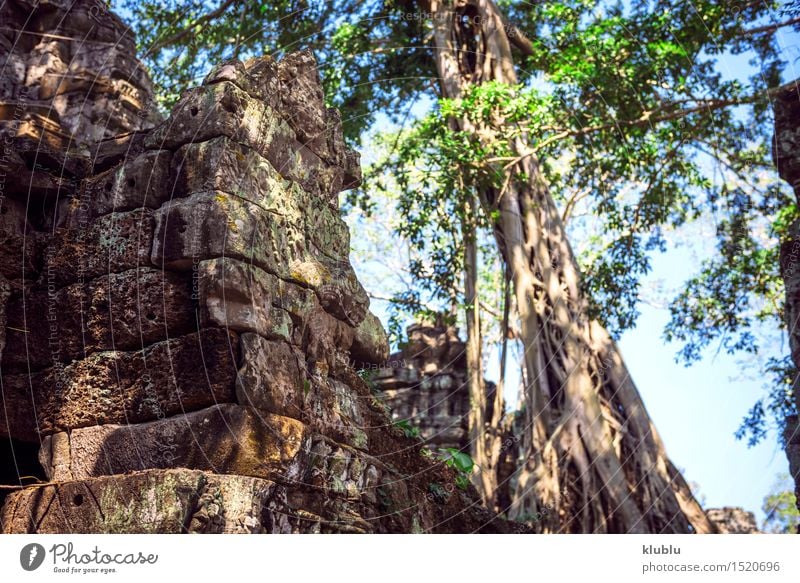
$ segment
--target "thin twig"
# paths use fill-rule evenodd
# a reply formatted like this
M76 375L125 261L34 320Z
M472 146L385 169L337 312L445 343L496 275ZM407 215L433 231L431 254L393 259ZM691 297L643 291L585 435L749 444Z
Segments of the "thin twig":
M202 16L197 19L184 29L169 37L155 43L150 47L142 58L146 57L162 48L176 43L181 40L186 36L194 32L195 27L215 19L224 13L237 0L225 0L217 9Z

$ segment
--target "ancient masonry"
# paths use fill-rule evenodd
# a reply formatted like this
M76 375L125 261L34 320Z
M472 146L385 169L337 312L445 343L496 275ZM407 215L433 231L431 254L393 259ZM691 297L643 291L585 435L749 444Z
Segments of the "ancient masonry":
M773 145L773 159L781 177L792 186L796 197L800 202L800 88L798 80L788 84L777 93L773 103L775 118L775 129ZM790 237L781 244L780 257L780 268L786 291L786 322L789 333L790 349L793 362L800 370L800 219L790 227ZM800 425L797 415L792 415L787 420L784 437L786 454L789 461L790 473L794 480L797 503L800 510ZM793 388L796 407L800 412L800 378L796 378Z
M350 363L382 364L388 356L386 337L349 262L349 233L338 212L338 193L360 183L359 155L345 148L338 113L325 107L313 56L301 51L276 62L269 57L218 65L199 87L186 92L165 121L152 111L150 83L122 23L99 3L16 0L0 6L1 22L18 24L0 30L3 69L0 78L0 164L2 243L0 262L1 440L10 444L0 460L5 497L0 516L1 532L505 532L510 526L479 508L472 493L452 488L454 473L423 455L421 441L405 437Z
M385 365L368 369L371 373L369 379L389 408L395 424L411 432L418 431L426 447L435 452L451 448L469 453L471 449L468 431L469 393L465 346L455 327L446 324L444 315L440 315L434 322L417 323L407 328L407 340L400 351L391 355ZM504 445L498 465L498 508L510 508L516 469L523 460L519 460L519 445L525 438L520 417L516 433L513 426L514 417L510 416L503 423L504 436L502 441ZM496 385L487 379L485 383L487 391L488 417L492 416Z
M467 423L469 408L465 344L458 336L457 329L439 324L414 324L407 329L407 342L401 351L390 356L385 366L376 369L371 379L375 386L379 389L396 423L405 423L418 430L426 445L432 449L452 448L469 450Z

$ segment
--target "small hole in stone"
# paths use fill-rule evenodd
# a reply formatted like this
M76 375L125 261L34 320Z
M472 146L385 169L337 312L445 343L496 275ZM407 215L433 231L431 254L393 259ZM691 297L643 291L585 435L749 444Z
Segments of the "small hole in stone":
M190 110L190 112L192 116L196 116L197 115L199 111L197 107L192 107Z
M156 315L152 312L148 312L146 315L146 318L151 321L156 319Z
M112 183L110 182L106 182L108 183L105 183L104 187L106 191L111 191L112 189Z
M135 180L132 178L128 178L126 183L128 187L133 188L135 185Z
M80 494L76 494L73 498L73 502L75 506L81 506L83 503L83 496Z
M179 227L178 230L179 233L185 233L186 229L186 227L187 226L183 225Z

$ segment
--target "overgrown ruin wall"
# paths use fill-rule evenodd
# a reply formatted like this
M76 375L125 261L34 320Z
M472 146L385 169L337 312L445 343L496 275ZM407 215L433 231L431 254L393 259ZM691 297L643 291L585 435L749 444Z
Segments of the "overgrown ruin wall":
M414 324L407 329L407 341L402 350L391 355L385 365L377 368L370 379L380 391L396 422L407 424L418 431L428 447L433 449L450 448L469 450L467 426L469 410L469 392L467 382L467 371L464 342L460 339L455 328L440 324Z
M468 448L465 416L469 405L462 343L453 329L425 325L412 328L405 351L389 358L386 337L348 260L349 234L338 213L338 193L360 183L358 155L344 147L337 111L325 108L313 57L302 51L277 62L269 58L220 64L163 119L152 105L152 87L123 22L94 0L39 2L12 0L0 5L0 233L0 506L0 532L507 532L512 527L480 508L474 494L454 487L454 473L422 453L422 446ZM396 416L420 427L424 441L407 438L386 412L386 396ZM509 447L500 482L508 485L516 460L515 449ZM378 370L373 392L351 365ZM788 451L795 477L800 467L800 442L790 440ZM502 508L511 504L508 486L500 493Z
M37 447L42 482L20 478L0 512L2 532L447 532L508 531L508 524L479 509L472 493L452 488L454 473L422 455L420 441L403 436L350 363L382 364L389 354L385 335L349 262L349 233L338 212L338 193L360 183L358 155L344 146L338 113L325 107L313 56L302 51L277 62L268 57L217 65L200 86L185 93L166 120L152 112L150 84L121 21L93 1L38 3L15 0L0 7L2 22L16 24L0 31L5 67L2 72L2 250L0 254L0 341L3 409L0 436L18 447L12 460L31 464L19 453Z

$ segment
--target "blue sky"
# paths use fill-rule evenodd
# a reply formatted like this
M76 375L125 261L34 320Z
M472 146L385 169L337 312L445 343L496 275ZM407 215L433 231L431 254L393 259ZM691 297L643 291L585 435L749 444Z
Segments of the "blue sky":
M626 331L620 342L620 347L649 412L664 440L669 455L678 467L683 468L687 480L697 483L708 507L741 506L756 513L762 519L761 502L775 481L777 474L788 471L788 462L773 433L756 447L748 448L746 441L737 441L733 435L747 411L765 391L759 370L744 370L737 358L723 352L708 351L702 360L688 368L675 362L676 345L665 345L660 336L669 318L668 310L644 304L635 330ZM681 246L653 256L653 270L646 280L663 283L667 289L677 289L698 266L698 257L688 246ZM789 80L799 77L800 37L794 31L780 32L776 37L787 64L784 79ZM737 77L750 68L743 57L722 57L718 66L726 76Z

